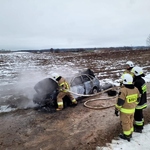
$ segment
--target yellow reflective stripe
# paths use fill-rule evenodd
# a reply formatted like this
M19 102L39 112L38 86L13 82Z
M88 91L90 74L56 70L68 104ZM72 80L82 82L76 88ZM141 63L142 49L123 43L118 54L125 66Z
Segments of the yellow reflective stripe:
M143 109L147 107L147 103L146 103L142 105L138 105L137 104L136 109Z
M58 85L60 86L64 85L64 83L63 81L61 84Z
M142 126L143 125L143 121L135 121L135 124L139 126Z
M133 109L120 108L122 109L119 110L123 113L129 114L133 114L135 111L134 107Z
M67 87L67 89L69 89L69 85L65 82L65 83Z
M116 104L115 106L118 110L119 109L123 106L120 106Z
M130 129L131 133L135 130L134 129L133 127Z
M63 102L58 102L57 104L60 106L64 105L63 104Z
M147 90L146 84L145 83L142 87L142 91L144 94Z
M124 131L122 132L126 135L130 135L134 130L133 126L129 131Z
M131 94L133 95L129 95L125 98L127 99L127 103L132 103L137 101L138 95L139 94Z
M73 99L72 102L76 102L76 99Z
M63 92L68 92L68 90L63 90Z
M134 103L138 104L140 102L137 101Z
M122 132L126 135L130 135L131 134L131 130L127 131L124 131Z
M68 90L69 88L69 84L68 86L67 82L63 82L60 84L58 85L61 86L65 84Z

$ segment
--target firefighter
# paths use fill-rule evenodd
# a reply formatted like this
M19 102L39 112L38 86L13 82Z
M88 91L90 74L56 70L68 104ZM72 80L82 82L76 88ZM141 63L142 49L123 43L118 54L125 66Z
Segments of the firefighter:
M57 96L57 102L58 108L56 110L58 111L63 109L64 108L63 103L63 98L66 96L68 96L72 103L72 104L77 105L77 101L76 100L68 90L70 89L70 87L68 83L67 81L66 83L66 81L63 77L58 75L57 73L53 73L52 75L53 79L55 79L58 83L59 88L59 92Z
M126 68L122 75L120 79L119 78L120 87L123 86L123 80L122 79L123 75L127 73L132 75L133 78L134 75L131 71L134 66L134 65L132 61L127 61L125 65L125 69Z
M123 133L120 134L119 137L126 140L130 141L131 136L132 138L133 126L134 116L135 108L137 104L139 97L140 94L138 90L133 84L133 77L129 74L125 73L122 78L123 80L123 87L121 87L118 97L117 102L115 106L115 115L118 116L120 112L120 119L122 127Z
M126 68L123 74L128 73L132 75L133 77L134 75L131 71L134 66L133 62L131 61L127 61L125 67L126 65Z
M145 76L141 67L136 66L136 67L133 68L132 71L134 74L134 86L137 87L141 95L141 98L135 110L134 119L135 123L134 121L134 131L137 132L142 133L143 128L144 124L143 109L145 109L147 106L147 89L145 81L142 77L144 77Z

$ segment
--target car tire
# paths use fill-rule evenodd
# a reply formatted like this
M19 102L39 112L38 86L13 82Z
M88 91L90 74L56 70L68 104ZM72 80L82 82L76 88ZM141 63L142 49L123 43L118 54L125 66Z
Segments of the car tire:
M94 94L98 93L98 90L95 86L92 90L92 94Z

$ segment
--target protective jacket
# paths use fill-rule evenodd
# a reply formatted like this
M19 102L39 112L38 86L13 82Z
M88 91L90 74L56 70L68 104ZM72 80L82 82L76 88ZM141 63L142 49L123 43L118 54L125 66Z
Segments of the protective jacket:
M63 92L68 92L66 91L70 89L69 83L68 85L68 81L67 83L66 81L62 76L58 82L59 88L59 90Z
M127 136L131 135L134 129L133 128L133 124L135 108L137 104L140 94L137 88L132 85L123 85L125 86L121 88L118 98L117 103L115 106L120 112L120 120L122 124L123 134Z
M134 86L137 87L141 95L140 101L137 106L136 109L143 109L147 107L147 89L145 81L141 76L135 76L134 81Z
M65 96L69 96L68 97L71 101L73 104L77 104L77 101L76 100L68 90L70 90L70 88L69 84L64 78L60 76L57 80L58 81L59 91L58 95L57 96L57 101L58 107L59 109L63 109L64 108L63 99Z
M134 79L134 84L138 89L141 95L140 101L139 101L138 105L137 105L135 110L134 117L135 122L134 123L134 127L135 131L139 132L143 132L142 131L144 125L144 121L143 108L144 110L147 106L147 89L145 81L142 77L144 75L139 75L141 76L135 76Z
M121 111L120 112L128 114L131 114L135 112L135 108L137 104L139 99L138 99L140 96L140 94L137 88L132 85L125 85L125 86L121 88L118 98L118 100L116 106L117 109Z

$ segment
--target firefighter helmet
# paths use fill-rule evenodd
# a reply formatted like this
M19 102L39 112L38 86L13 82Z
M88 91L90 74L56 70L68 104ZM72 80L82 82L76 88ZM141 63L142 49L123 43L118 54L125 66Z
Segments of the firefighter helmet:
M131 74L125 73L127 74L122 75L123 84L124 84L128 85L133 84L133 78Z
M141 67L135 66L136 67L132 68L131 72L136 76L142 75L143 73L143 69Z
M134 65L132 61L128 61L127 60L126 65L129 65L129 67L134 67Z
M52 76L52 77L55 81L59 76L60 78L59 74L55 73L53 73Z

